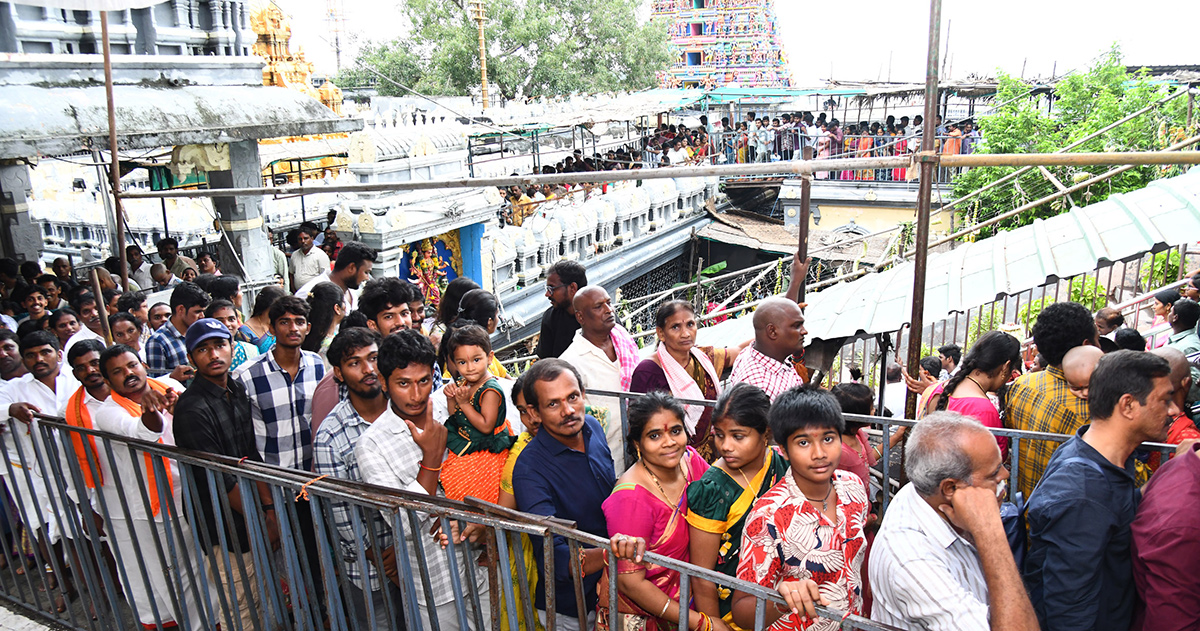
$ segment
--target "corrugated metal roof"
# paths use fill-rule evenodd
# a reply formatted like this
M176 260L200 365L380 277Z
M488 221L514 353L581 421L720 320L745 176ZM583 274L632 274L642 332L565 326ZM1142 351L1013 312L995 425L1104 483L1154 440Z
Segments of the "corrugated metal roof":
M1055 280L1091 271L1102 261L1119 261L1137 257L1156 248L1172 247L1200 240L1200 167L1194 167L1183 175L1153 182L1147 187L1043 220L944 252L929 255L924 318L927 324L1013 294L1039 287ZM896 331L910 320L913 283L913 263L907 263L808 295L805 313L808 339L830 339ZM753 334L749 316L702 329L697 342L705 345L735 343Z

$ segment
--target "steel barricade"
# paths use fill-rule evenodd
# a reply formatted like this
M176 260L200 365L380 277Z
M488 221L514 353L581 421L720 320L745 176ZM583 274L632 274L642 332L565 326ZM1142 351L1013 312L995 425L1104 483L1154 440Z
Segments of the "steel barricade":
M0 536L0 546L10 561L7 573L0 569L0 597L26 612L72 629L144 628L225 629L240 631L403 628L413 631L501 629L535 631L534 587L521 557L541 541L546 611L555 611L555 537L569 545L576 598L584 597L577 556L579 548L608 547L608 539L575 530L573 523L512 511L471 498L466 503L336 479L315 477L311 473L191 451L64 424L61 419L39 415L31 426L10 418L6 428L6 485L18 508L21 523L30 523L24 500L46 513L32 540L50 539L52 518L63 538L57 547L33 548L36 565L19 575L9 542ZM681 573L681 599L687 603L691 579L706 580L755 597L760 631L767 602L785 604L776 591L648 552L648 561ZM430 534L431 527L453 536L471 523L484 528L484 543L458 542L443 547ZM825 607L818 612L848 628L883 630L891 628ZM81 597L56 612L53 595L72 582ZM619 628L615 572L610 574L612 628ZM486 548L490 561L486 570L477 564L477 556ZM374 568L380 590L373 590L367 566ZM555 615L542 621L546 630L555 631ZM147 511L162 497L157 516ZM13 484L14 475L23 475L24 484ZM354 563L360 577L347 576ZM686 629L686 607L679 620ZM25 435L28 443L10 438Z

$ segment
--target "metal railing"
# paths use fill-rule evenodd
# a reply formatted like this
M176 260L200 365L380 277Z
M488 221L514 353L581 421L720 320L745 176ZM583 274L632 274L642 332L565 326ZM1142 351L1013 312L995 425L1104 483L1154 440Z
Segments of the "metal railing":
M806 147L814 159L853 159L914 156L920 149L921 137L917 135L894 136L886 134L843 134L840 138L810 127L806 134L795 128L771 128L715 132L709 136L715 163L742 164L803 160L803 151ZM831 170L813 174L816 180L869 182L876 184L915 186L918 180L916 172L902 167ZM937 153L944 155L968 154L982 140L976 136L969 137L942 135L936 137ZM937 169L935 183L948 184L966 169L945 167ZM766 133L765 145L759 138L758 133Z
M468 498L468 503L336 479L114 435L64 424L60 419L39 415L31 426L12 419L5 428L11 437L30 437L9 443L4 479L18 514L10 521L14 535L24 523L33 563L14 553L21 537L0 537L8 567L0 570L0 597L24 612L72 629L157 628L250 630L399 628L398 617L409 631L500 628L502 614L510 631L518 630L521 610L526 631L534 631L533 586L520 558L524 545L541 546L541 577L554 577L555 538L567 539L577 603L583 596L578 550L610 545L607 539L575 530L572 523L515 512ZM688 602L691 579L703 579L756 598L756 630L762 631L766 603L785 604L776 591L649 552L645 560L681 573L681 602ZM491 531L484 544L456 543L443 548L429 535L431 525L450 533L467 524L480 524ZM886 631L892 628L822 606L817 612L850 628ZM365 577L357 583L347 576L348 566L373 567L387 589L372 592ZM619 628L617 572L609 573L611 628ZM547 610L555 611L555 581L543 580ZM59 612L54 597L70 591L81 595ZM139 518L153 513L154 497L167 498L156 518ZM484 570L475 559L484 548L491 565ZM51 542L56 530L63 538L57 546L38 546L37 541ZM555 631L554 614L541 621L547 631ZM349 520L335 523L335 509L342 509ZM421 607L423 602L452 601L441 606ZM685 607L678 622L686 629L688 613ZM383 559L393 552L395 572ZM510 563L509 550L516 552L517 564Z
M878 462L884 483L880 483L880 496L881 510L885 512L892 496L891 456L893 451L884 437L890 437L895 429L914 427L919 421L907 419L853 414L844 414L846 420L865 424L879 433L881 454ZM1020 467L1020 441L1046 441L1061 443L1070 439L1073 435L988 427L989 431L996 437L1010 439L1008 464L1011 479L1017 480ZM644 396L638 393L591 389L587 393L607 397L613 397L619 401L623 436L628 436L628 425L627 408L629 400ZM1142 444L1140 449L1162 453L1164 457L1174 453L1176 445L1148 442ZM678 398L679 402L688 405L697 405L714 408L717 402L712 400ZM908 396L917 396L913 393Z

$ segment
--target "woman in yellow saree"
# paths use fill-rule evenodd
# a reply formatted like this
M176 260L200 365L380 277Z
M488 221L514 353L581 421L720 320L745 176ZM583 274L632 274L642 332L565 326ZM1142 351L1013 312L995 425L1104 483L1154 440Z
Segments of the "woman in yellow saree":
M771 400L760 388L746 383L738 383L727 389L718 401L713 414L713 431L718 452L721 456L700 479L689 486L687 519L690 529L690 557L693 564L734 577L736 573L745 518L755 501L785 476L788 469L787 461L770 445L767 417ZM701 579L693 579L695 607L710 616L722 619L735 631L739 628L731 620L731 593L729 589Z

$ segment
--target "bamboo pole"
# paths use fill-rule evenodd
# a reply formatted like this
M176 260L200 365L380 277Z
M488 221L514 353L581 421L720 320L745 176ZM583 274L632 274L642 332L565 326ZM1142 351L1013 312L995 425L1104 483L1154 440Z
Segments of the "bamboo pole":
M300 187L295 185L222 189L148 191L123 193L123 199L202 198L221 196L279 195L308 195L328 193L364 193L455 188L526 186L545 184L588 183L721 176L753 177L758 176L797 176L819 172L895 168L914 168L908 156L838 159L750 164L717 165L538 175L444 179L438 180ZM1011 166L1118 165L1200 164L1200 152L1126 152L1059 154L999 154L937 155L929 152L915 153L914 159L939 161L942 167Z
M108 11L100 11L100 17L102 33L103 66L104 70L108 121L108 135L111 164L109 171L116 221L116 239L120 264L120 288L124 291L129 291L129 274L126 249L125 232L125 220L120 191L120 174L111 59L111 51L108 24ZM97 298L98 304L102 302L98 294Z
M97 269L93 268L90 272L91 287L95 300L96 308L100 318L103 334L106 345L113 345L112 333L109 324L107 310L99 280L99 275Z

